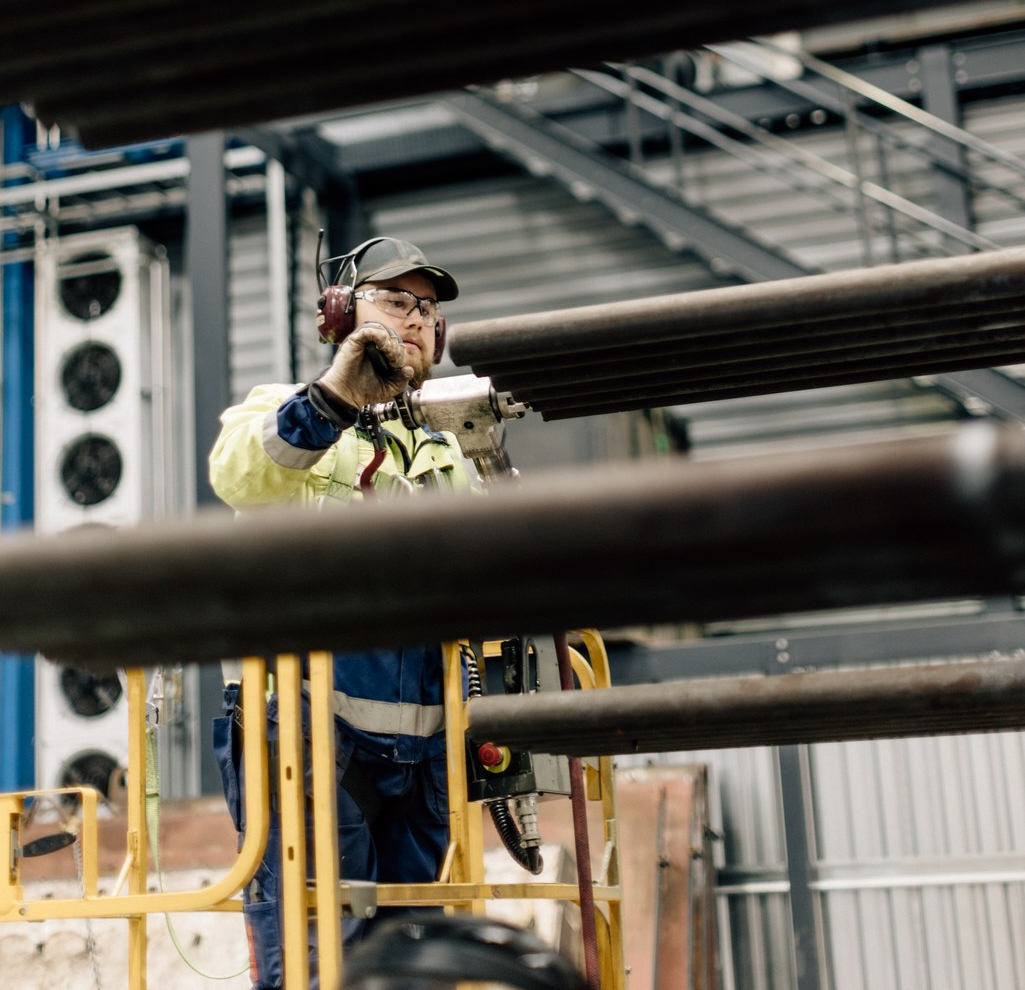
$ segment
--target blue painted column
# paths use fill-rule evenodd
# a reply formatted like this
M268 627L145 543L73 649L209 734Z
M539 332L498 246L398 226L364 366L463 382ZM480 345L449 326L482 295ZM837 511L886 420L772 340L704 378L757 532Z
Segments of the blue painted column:
M1 265L2 278L2 391L2 445L0 523L5 531L30 528L34 516L33 451L33 413L32 404L34 359L33 275L30 263L19 262ZM34 787L34 656L0 652L0 792ZM23 162L28 147L34 143L35 126L19 107L11 106L2 110L3 165ZM4 248L17 247L17 234L5 233ZM3 185L25 180L10 180Z

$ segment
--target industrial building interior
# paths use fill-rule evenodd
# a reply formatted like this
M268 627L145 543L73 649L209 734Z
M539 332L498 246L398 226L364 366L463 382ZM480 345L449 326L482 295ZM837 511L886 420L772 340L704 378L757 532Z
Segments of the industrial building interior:
M559 596L567 628L600 627L617 687L703 685L719 702L706 723L644 709L649 728L604 741L625 779L684 777L698 789L682 907L689 926L650 985L725 990L1011 990L1025 982L1025 799L1020 684L985 694L986 667L1012 678L1025 659L1020 430L1025 411L1025 3L722 3L705 13L656 2L591 6L584 31L570 3L421 10L299 0L286 15L259 1L230 16L161 0L88 0L13 13L0 64L4 159L1 179L4 536L210 517L230 521L205 478L220 411L261 382L308 382L330 358L315 332L317 230L333 256L378 233L409 239L459 277L460 296L446 306L450 346L435 378L476 374L530 408L501 426L527 501L497 497L496 546L524 544L506 559L452 527L441 534L487 572L477 614L467 595L463 618L472 633L520 609L528 629L550 621L530 525L530 482L577 479L555 493L583 518L563 539L566 554L599 537ZM124 698L104 659L100 598L67 596L49 568L47 629L26 606L0 608L0 791L108 779L123 761ZM220 793L207 727L220 699L220 666L187 662L165 671L170 713L159 737L161 779L169 802ZM86 324L126 377L117 403L68 406L56 385ZM839 686L884 671L882 694L902 698L920 670L969 670L923 713L913 700L859 705ZM668 463L703 479L680 494L679 523L639 538ZM44 658L76 624L90 634L71 673ZM187 656L186 607L144 610ZM20 602L32 588L19 558L0 556L4 598ZM776 680L778 712L743 707L744 690ZM825 688L812 712L787 709L797 678ZM620 484L623 528L603 534L595 521ZM77 384L87 393L106 370L94 351ZM583 729L559 751L591 754L600 741ZM377 55L338 56L340 35ZM207 586L179 585L177 597L195 602Z

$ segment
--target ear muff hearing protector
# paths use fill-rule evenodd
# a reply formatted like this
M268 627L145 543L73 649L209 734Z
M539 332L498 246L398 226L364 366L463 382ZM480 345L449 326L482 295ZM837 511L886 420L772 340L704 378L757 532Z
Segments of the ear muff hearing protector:
M331 344L341 344L355 328L355 284L343 284L343 275L349 283L355 283L358 273L357 264L363 253L373 244L390 239L386 237L376 237L363 242L349 253L320 261L320 249L324 232L320 230L318 238L316 270L321 294L318 300L316 321L321 342ZM435 328L434 364L440 362L443 354L447 328L444 315L439 315ZM334 278L329 285L323 273L323 267L337 261L340 265Z

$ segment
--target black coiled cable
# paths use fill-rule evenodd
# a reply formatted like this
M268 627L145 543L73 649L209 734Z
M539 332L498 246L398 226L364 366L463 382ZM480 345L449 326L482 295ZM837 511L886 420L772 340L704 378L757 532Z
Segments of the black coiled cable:
M502 798L487 802L494 826L506 849L519 865L535 876L543 871L543 860L540 849L536 846L524 847L520 828L509 808L507 799ZM461 655L466 665L469 698L480 697L484 694L478 661L472 652L464 648Z

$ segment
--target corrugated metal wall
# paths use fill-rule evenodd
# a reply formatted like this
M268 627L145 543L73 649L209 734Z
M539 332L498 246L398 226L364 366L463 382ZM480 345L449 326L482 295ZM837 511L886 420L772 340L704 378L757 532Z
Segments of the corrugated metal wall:
M695 257L674 255L643 230L624 227L599 205L575 200L562 186L552 180L524 175L464 185L444 191L426 202L422 195L396 196L369 204L376 231L400 231L458 275L461 297L445 307L452 323L685 291L720 284Z
M256 384L280 380L283 371L276 358L278 348L273 338L274 329L271 310L269 241L265 217L255 216L231 222L229 236L229 333L232 379L232 399L237 402Z
M331 357L326 345L320 344L315 323L317 288L315 273L316 238L319 222L311 197L305 197L299 208L292 211L282 230L276 231L269 216L258 214L233 219L229 229L229 322L232 401L241 401L252 387L261 383L310 381ZM291 295L282 302L274 296L280 280ZM275 249L284 257L273 258Z
M948 738L904 740L812 747L810 757L822 899L834 987L841 989L870 986L882 990L925 987L947 990L970 987L1017 988L1025 975L1025 949L1020 936L1025 906L1025 805L1021 783L1025 769L1025 738L1019 733Z
M1017 990L1025 977L1025 950L1020 935L1025 918L1025 820L1021 782L1025 773L1025 736L1018 732L987 735L823 744L807 747L807 789L811 806L812 886L822 918L817 952L824 966L818 986L832 990ZM785 845L778 768L773 750L760 748L660 755L655 764L703 763L709 766L713 826L720 836L717 865L726 879L719 886L720 948L724 990L789 990L797 984L792 956Z

